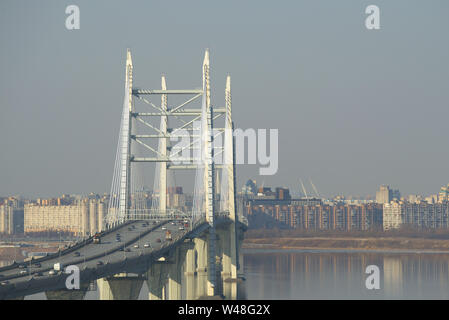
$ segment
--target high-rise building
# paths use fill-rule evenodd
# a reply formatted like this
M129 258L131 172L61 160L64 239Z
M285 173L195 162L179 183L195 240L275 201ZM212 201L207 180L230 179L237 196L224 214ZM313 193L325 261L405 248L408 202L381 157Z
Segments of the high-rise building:
M248 180L244 186L243 185L242 192L244 194L255 194L257 193L257 189L256 182L257 181L249 179L251 180Z
M449 201L449 184L446 186L441 187L439 194L439 201Z
M395 201L388 204L384 204L383 209L383 222L384 230L397 229L403 226L408 226L419 229L449 229L449 202L445 201L436 203L429 203L424 201L416 202L411 202Z
M0 204L0 233L7 234L9 235L19 233L23 233L24 227L24 216L23 201L13 197L11 197L4 200L2 204Z
M396 190L394 189L392 190L391 191L391 200L399 200L401 199L401 195L399 190L397 188Z
M26 204L24 208L24 229L25 233L56 232L66 232L78 235L92 235L103 230L107 206L105 197L101 198L95 195L91 195L87 198L75 200L67 205L53 205L54 201L49 201L41 200L40 203L51 203L51 205L44 205L36 203Z
M399 200L400 198L400 194L399 190L393 190L388 187L390 186L385 185L381 185L379 189L376 193L376 202L381 204L388 203L395 199Z
M374 203L356 204L346 204L343 202L336 202L328 204L324 204L321 199L307 198L298 199L270 197L263 195L250 197L246 195L239 200L242 204L241 209L249 219L251 228L253 223L257 226L263 224L266 226L269 224L273 226L278 223L280 227L285 227L308 230L331 230L354 231L375 230L382 229L382 205Z
M403 222L403 218L402 209L401 203L397 202L391 202L387 203L383 203L383 229L386 230L397 229L401 226Z

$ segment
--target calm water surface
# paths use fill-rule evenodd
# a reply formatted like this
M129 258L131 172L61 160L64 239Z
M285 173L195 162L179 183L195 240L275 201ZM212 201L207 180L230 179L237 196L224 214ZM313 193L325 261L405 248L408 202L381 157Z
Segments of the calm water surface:
M244 250L244 267L246 280L244 286L245 294L248 299L449 299L449 253L430 253L408 252L398 253L380 252L360 252L313 250ZM367 265L375 265L380 268L380 290L368 290L365 285L366 277L365 270Z

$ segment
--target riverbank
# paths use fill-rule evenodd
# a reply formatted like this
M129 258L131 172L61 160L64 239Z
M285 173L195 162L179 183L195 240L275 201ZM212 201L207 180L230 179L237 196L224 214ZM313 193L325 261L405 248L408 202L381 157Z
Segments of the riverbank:
M27 258L28 253L37 253L35 252L44 253L52 253L57 252L59 243L35 242L37 243L27 242L29 243L22 242L24 243L0 243L0 262L5 261L9 262L14 261L21 261Z
M437 251L445 251L449 252L449 240L445 239L408 238L390 237L367 237L363 238L343 237L282 237L278 238L249 238L244 240L242 248L247 249L284 249L311 250L315 249L332 250L345 250L388 251L402 250Z

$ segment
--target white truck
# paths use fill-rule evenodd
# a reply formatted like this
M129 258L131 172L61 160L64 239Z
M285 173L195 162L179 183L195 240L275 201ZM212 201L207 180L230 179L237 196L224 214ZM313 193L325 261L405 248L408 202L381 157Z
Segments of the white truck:
M53 267L53 270L58 271L63 271L63 269L64 267L62 263L55 263Z

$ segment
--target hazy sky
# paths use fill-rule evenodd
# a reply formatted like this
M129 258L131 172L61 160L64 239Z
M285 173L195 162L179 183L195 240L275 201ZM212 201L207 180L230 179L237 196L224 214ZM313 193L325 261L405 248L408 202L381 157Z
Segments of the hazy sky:
M169 88L193 88L201 85L201 65L205 48L210 48L214 104L223 105L226 73L232 74L233 115L236 126L242 128L279 128L279 170L276 176L258 177L258 166L238 166L238 189L250 177L267 186L287 186L297 190L299 178L312 178L321 193L328 196L337 194L372 195L380 184L390 184L404 193L436 193L441 186L449 183L449 139L448 135L449 103L449 0L356 1L352 0L264 1L34 1L0 0L0 195L56 196L62 193L108 192L110 188L124 91L124 68L126 48L131 48L134 62L134 83L141 88L160 88L160 73L166 73ZM65 27L65 7L71 4L79 5L81 13L81 30L68 31ZM365 29L365 7L371 4L380 6L381 31Z

